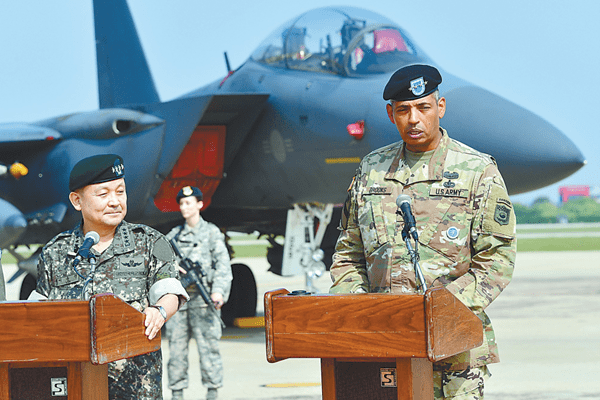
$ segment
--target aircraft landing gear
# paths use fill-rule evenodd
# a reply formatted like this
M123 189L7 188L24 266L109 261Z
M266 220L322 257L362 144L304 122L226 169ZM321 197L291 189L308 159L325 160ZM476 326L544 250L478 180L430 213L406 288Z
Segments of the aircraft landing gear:
M281 275L288 276L304 274L307 292L315 292L314 280L322 276L326 269L326 265L323 261L326 253L320 248L333 212L333 204L295 204L293 209L288 211Z

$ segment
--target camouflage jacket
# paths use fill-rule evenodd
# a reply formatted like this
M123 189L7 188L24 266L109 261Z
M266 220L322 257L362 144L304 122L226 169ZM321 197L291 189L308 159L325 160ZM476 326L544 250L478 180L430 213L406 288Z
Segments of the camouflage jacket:
M361 291L399 294L416 292L415 276L412 262L402 238L403 220L395 203L399 194L410 195L419 238L420 265L429 287L443 285L482 320L484 331L484 343L479 347L443 360L435 364L436 370L461 370L499 361L495 336L489 319L484 310L500 293L511 280L516 255L515 216L504 182L492 158L448 137L446 131L442 129L443 137L428 162L412 172L404 162L404 147L401 141L374 151L364 158L350 187L340 226L341 231L331 267L332 293L352 293Z
M113 241L107 249L100 254L92 249L96 259L96 268L88 287L92 294L113 293L141 312L148 306L150 289L157 281L167 278L178 278L173 250L162 234L148 226L132 224L124 221L117 227ZM77 267L78 274L72 266L78 248L83 244L84 236L80 224L72 230L60 233L45 245L38 261L38 275L37 292L51 299L80 299L84 280L79 274L87 278L90 272L90 263L84 259Z
M168 240L174 240L182 255L200 266L206 275L202 280L210 294L217 293L222 293L225 303L229 296L232 278L229 254L225 242L224 235L217 226L201 218L198 224L192 228L186 224L173 228L166 236ZM197 294L197 289L193 286L185 288L193 299L188 302L192 307L206 306L203 301ZM200 271L195 271L201 276Z

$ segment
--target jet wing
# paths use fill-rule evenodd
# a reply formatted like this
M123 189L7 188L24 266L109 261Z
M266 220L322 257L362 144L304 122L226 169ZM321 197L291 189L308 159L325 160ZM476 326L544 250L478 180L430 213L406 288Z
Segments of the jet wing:
M21 123L9 123L5 124L0 124L0 148L4 151L9 151L17 147L22 148L23 144L34 145L40 145L49 144L55 140L62 138L62 135L57 131L53 129L36 125Z

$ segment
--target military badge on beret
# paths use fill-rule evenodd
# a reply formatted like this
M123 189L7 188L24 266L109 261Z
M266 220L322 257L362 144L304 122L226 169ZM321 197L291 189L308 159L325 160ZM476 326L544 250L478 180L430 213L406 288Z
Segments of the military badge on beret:
M414 94L412 95L418 96L422 95L425 91L426 86L427 82L425 82L423 77L420 77L420 78L410 81L410 86L409 90Z
M393 74L384 88L383 97L384 100L402 101L408 101L418 99L426 96L434 92L442 81L442 78L438 70L434 67L429 65L414 64L402 68L398 70Z
M180 199L184 197L194 196L199 200L197 201L202 201L203 197L203 194L199 188L190 186L184 186L178 193L176 197L176 201L179 203Z

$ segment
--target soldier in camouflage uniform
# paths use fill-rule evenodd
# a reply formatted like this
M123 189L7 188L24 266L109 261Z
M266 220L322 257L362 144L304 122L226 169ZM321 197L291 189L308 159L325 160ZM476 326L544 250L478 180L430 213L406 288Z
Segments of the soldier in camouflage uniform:
M217 399L217 388L222 387L223 377L223 365L218 346L222 331L219 319L212 313L199 295L196 286L187 287L191 300L167 323L167 332L169 339L170 358L168 364L169 387L172 391L174 400L183 398L183 389L188 388L188 342L192 336L197 344L203 385L208 388L207 399ZM173 229L167 234L167 238L174 241L180 250L182 256L197 264L206 274L202 281L218 311L228 299L232 278L229 254L225 242L224 236L217 226L204 220L199 214L203 204L201 190L195 187L187 186L180 190L176 198L186 223ZM197 270L198 277L203 275ZM186 272L180 269L181 274Z
M84 159L77 163L71 172L69 186L71 191L69 198L75 209L81 211L83 221L72 230L58 234L44 247L38 263L38 278L37 289L30 298L67 299L89 299L92 295L102 293L113 293L145 315L145 333L151 340L157 335L163 325L189 297L178 279L173 250L163 235L148 226L127 223L124 219L127 210L123 163L121 157L114 155L99 155ZM142 399L147 400L162 399L162 361L161 350L150 353L109 363L109 399ZM92 258L84 258L78 264L74 262L86 234L93 231L99 235L99 241L91 249Z
M387 108L390 121L395 124L403 140L374 151L363 159L350 186L340 225L340 233L331 269L332 282L331 293L352 293L369 292L403 294L417 292L413 263L401 236L404 223L395 200L400 195L410 196L418 234L420 265L428 287L444 286L482 320L484 334L483 344L476 348L434 363L434 391L436 399L483 399L484 378L490 377L486 364L500 361L491 323L484 310L495 299L511 280L516 254L515 217L504 182L493 158L452 139L438 124L445 112L445 99L439 97L438 86L442 79L437 69L424 65L413 65L401 69L393 74L384 91L384 99L391 101Z

